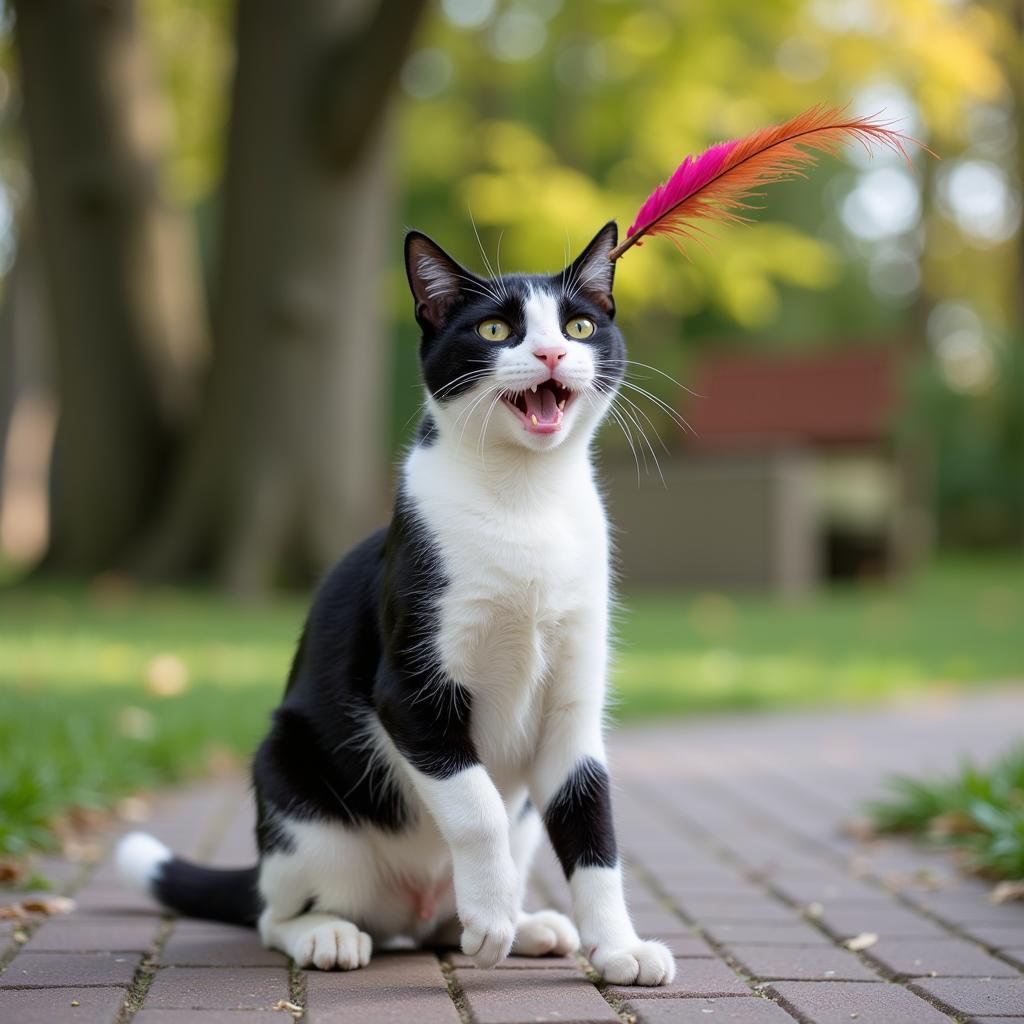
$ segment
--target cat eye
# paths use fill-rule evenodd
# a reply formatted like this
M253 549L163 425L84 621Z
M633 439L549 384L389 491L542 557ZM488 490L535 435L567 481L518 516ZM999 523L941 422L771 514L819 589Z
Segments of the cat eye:
M509 325L500 319L489 319L478 324L476 329L479 336L488 341L495 342L500 342L505 340L511 335L511 329Z
M584 339L590 337L596 330L595 324L591 320L581 317L572 319L565 324L564 329L565 333L571 338L578 339Z

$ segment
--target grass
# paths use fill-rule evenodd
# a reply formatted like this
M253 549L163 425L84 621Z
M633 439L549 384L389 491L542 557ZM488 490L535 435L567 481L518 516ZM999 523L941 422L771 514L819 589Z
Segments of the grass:
M889 780L890 797L873 802L868 808L877 829L882 832L906 833L960 850L965 868L992 877L1024 880L1024 744L997 760L986 770L966 761L957 774L945 779L923 780L902 776Z
M104 808L120 795L210 771L227 760L245 758L259 738L280 695L306 605L306 597L283 597L261 606L236 606L208 593L192 591L139 592L109 581L90 587L37 586L0 591L0 853L17 853L54 843L53 822L70 807ZM945 561L898 588L870 587L825 592L813 600L794 604L710 594L647 594L626 600L620 620L616 715L622 719L745 708L861 702L925 691L936 686L1024 678L1024 578L1018 562Z

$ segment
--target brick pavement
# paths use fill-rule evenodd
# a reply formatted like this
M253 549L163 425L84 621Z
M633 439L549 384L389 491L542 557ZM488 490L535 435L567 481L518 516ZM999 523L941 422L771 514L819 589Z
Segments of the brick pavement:
M1024 904L992 906L981 883L956 875L948 856L895 841L858 842L841 828L890 771L944 771L966 752L982 757L1006 746L1024 726L1024 693L1017 691L869 712L810 713L691 721L623 730L612 739L619 825L634 914L642 932L668 940L679 959L676 983L661 990L597 984L583 960L511 958L494 972L478 971L458 952L379 952L367 969L347 974L298 971L243 929L162 917L144 898L123 888L107 859L89 873L57 861L43 865L78 902L71 915L0 928L0 1024L248 1024L289 1020L279 1001L301 1006L312 1024L532 1024L539 1021L656 1024L932 1024L1007 1024L1024 1021ZM227 866L252 860L251 813L242 782L218 781L163 797L147 828L183 852ZM538 861L530 899L565 906L565 887L547 850ZM842 941L867 931L879 940L861 952L848 951Z

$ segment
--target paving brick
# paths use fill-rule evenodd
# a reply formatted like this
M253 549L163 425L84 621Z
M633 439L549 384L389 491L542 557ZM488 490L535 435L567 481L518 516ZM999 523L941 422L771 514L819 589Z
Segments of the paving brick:
M915 896L915 901L945 919L958 924L989 924L1001 927L1018 928L1024 933L1024 906L1014 903L994 904L979 896L971 893L937 893Z
M11 1024L113 1024L123 1005L126 992L124 988L49 988L25 990L6 990L0 993L0 1019Z
M630 909L634 927L641 936L656 937L663 933L677 932L686 925L682 918L677 914L659 905L634 904Z
M671 984L660 986L637 986L611 985L611 990L620 997L629 1001L656 998L667 998L705 996L744 996L750 994L749 986L721 959L676 959L676 978Z
M274 1013L267 1010L209 1010L197 1011L189 1009L143 1009L132 1018L132 1024L287 1024L292 1018L281 1013Z
M935 978L917 980L910 984L914 990L924 993L952 1011L969 1014L988 1015L1006 1015L1024 1012L1024 979L984 978Z
M712 948L705 939L693 933L687 932L680 932L672 934L662 934L658 938L665 943L677 958L689 958L714 957L718 955Z
M565 956L554 956L534 957L511 955L497 965L496 969L577 969L577 963L575 959ZM472 958L460 952L453 951L445 954L445 958L454 968L475 968Z
M934 975L952 977L1017 976L1017 971L1011 966L987 953L969 941L953 938L945 940L904 939L883 939L865 951L865 955L878 962L894 974L905 977L916 977Z
M396 1024L458 1024L459 1016L451 999L437 959L428 953L386 953L376 955L367 967L351 972L306 972L307 1011L302 1024ZM459 972L460 977L472 977L475 973L491 979L520 976L528 971L483 972L467 970Z
M825 945L832 946L831 941L818 930L803 922L784 924L771 924L727 922L706 925L704 929L714 941L726 945L739 943L746 944Z
M883 937L929 937L942 938L949 937L949 931L921 914L898 905L889 906L832 904L826 906L817 920L828 930L842 939L865 933L873 933Z
M894 984L855 982L806 982L784 981L771 984L767 991L779 997L786 1008L791 1009L802 1019L819 1024L885 1024L950 1024L949 1017L906 989Z
M129 985L141 958L137 954L87 953L62 954L25 952L18 955L0 977L0 988L17 987L49 988L53 987L91 985Z
M962 929L977 940L994 949L1024 949L1024 928L984 925L965 925Z
M766 999L751 996L709 1000L702 999L650 1000L637 1004L634 1008L639 1024L793 1024L794 1018L777 1005Z
M110 915L106 917L81 917L74 915L67 918L56 918L46 922L34 932L24 949L31 952L147 952L152 948L162 922L153 918Z
M459 970L457 978L476 1024L534 1024L540 1022L556 1021L560 1024L618 1024L619 1018L593 985L579 972L546 970L491 972L471 970Z
M264 947L255 930L206 922L184 921L175 925L159 956L159 962L163 965L186 966L232 966L245 967L268 966L287 967L288 959L284 954Z
M156 972L145 999L144 1007L199 1010L244 1009L268 1009L280 1000L289 998L288 972L283 969L266 968L164 967Z
M746 970L760 980L819 980L878 981L880 976L868 968L853 954L841 948L812 946L804 947L785 946L729 945L729 952Z
M812 903L828 904L835 901L856 901L888 904L893 902L894 896L886 890L859 879L840 876L817 878L795 877L769 878L767 884L787 898L800 905Z
M158 920L163 912L151 896L120 883L92 884L73 893L77 912L96 912L106 914L146 914Z
M763 897L759 899L744 899L722 898L713 895L702 897L693 896L680 898L680 905L685 915L700 923L737 922L759 923L794 922L799 920L798 914L790 907L781 902Z

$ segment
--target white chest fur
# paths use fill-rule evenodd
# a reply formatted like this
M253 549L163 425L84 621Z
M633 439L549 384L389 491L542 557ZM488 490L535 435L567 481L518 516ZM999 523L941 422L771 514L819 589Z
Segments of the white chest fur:
M405 481L408 494L436 541L448 584L439 596L439 628L435 647L447 675L471 691L474 698L473 733L479 752L490 771L500 776L530 754L536 739L546 682L557 670L564 623L591 608L604 612L608 594L607 531L603 508L584 447L548 453L488 453L486 467L480 455L439 445L414 450L407 462Z

